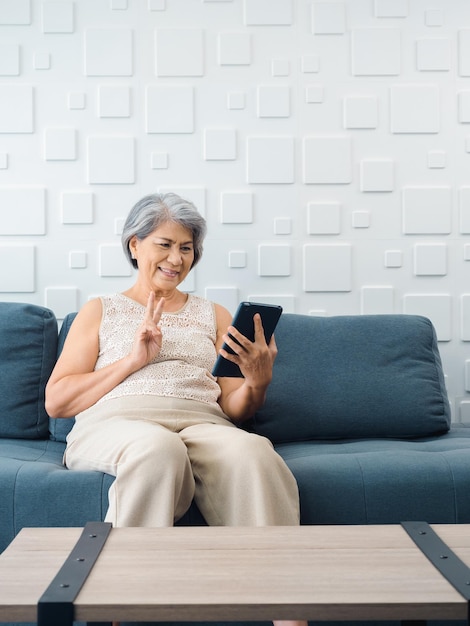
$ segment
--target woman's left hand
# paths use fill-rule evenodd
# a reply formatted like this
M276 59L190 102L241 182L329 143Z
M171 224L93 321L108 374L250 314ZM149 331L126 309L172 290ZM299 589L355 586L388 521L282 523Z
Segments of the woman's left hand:
M236 354L233 355L222 349L219 351L222 356L238 365L244 377L247 384L255 386L268 386L271 380L273 364L278 352L274 337L273 335L268 346L266 342L262 324L261 317L258 313L254 315L254 342L252 342L238 331L235 327L231 326L227 329L227 334L223 335L223 339Z

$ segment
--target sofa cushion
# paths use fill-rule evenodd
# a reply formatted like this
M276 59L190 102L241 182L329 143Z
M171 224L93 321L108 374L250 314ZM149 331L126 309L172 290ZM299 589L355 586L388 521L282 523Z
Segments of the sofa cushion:
M426 436L447 431L450 424L450 411L435 332L429 318L411 315L378 315L319 317L284 313L276 330L276 340L279 350L265 404L255 417L254 426L256 432L266 436L274 442L304 441L313 439L380 438L409 438Z
M430 523L467 523L470 519L470 429L453 425L449 432L441 436L406 440L376 439L321 441L315 441L280 444L275 448L294 474L299 487L301 506L301 524L392 524L407 520L424 520Z
M57 323L54 313L49 309L31 304L1 302L0 307L0 343L1 349L0 360L1 364L0 391L0 437L32 439L48 437L48 417L44 405L44 394L45 386L55 363L57 348Z
M54 441L65 442L67 435L75 423L75 417L71 417L69 418L49 418L49 425L50 439ZM66 336L76 315L76 311L68 314L64 319L61 326L58 339L57 350L57 357L62 350Z

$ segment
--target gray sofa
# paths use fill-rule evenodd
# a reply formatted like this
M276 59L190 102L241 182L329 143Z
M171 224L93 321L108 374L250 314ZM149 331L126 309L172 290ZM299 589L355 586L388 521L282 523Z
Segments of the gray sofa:
M301 520L303 524L386 524L415 519L432 523L470 523L470 429L452 424L436 337L430 320L421 316L393 315L318 317L284 313L275 334L279 352L265 405L247 427L270 438L297 478L301 500ZM49 419L44 407L44 387L74 316L68 315L59 331L53 311L30 304L0 302L0 552L24 526L82 526L89 520L102 520L107 508L107 492L113 478L98 472L69 471L61 464L66 435L74 419ZM205 524L194 504L179 524Z

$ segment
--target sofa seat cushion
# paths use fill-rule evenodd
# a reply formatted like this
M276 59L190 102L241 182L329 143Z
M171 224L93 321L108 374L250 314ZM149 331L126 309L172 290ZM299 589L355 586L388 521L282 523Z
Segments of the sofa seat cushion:
M13 303L0 303L0 326L1 366L0 389L0 437L31 439L43 438L48 435L48 417L44 405L44 394L45 386L55 364L57 349L57 323L54 313L49 309L31 304Z
M297 479L300 493L302 524L389 524L409 520L426 521L430 523L470 523L470 428L452 427L449 432L439 437L410 440L365 440L315 441L293 444L281 444L275 448L284 459Z
M70 471L62 465L62 458L65 447L63 443L46 440L26 441L25 440L0 440L0 552L4 549L22 527L41 527L80 526L89 521L103 520L108 504L108 490L114 478L98 472Z
M276 332L276 340L279 350L265 404L255 417L254 430L276 443L317 439L383 438L409 438L435 435L447 431L450 423L450 411L435 331L429 318L411 315L378 315L319 317L291 314L281 316Z

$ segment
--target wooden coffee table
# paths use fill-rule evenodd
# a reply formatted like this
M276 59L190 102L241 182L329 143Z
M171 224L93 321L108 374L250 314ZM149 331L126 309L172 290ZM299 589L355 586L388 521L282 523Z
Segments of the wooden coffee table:
M400 525L380 526L320 526L241 528L214 527L134 528L112 529L98 558L74 603L74 619L81 621L233 621L286 619L335 620L390 620L467 619L468 603L430 562ZM0 622L36 621L38 601L82 534L82 528L27 528L22 530L0 557ZM440 525L431 527L465 563L470 564L470 525Z

